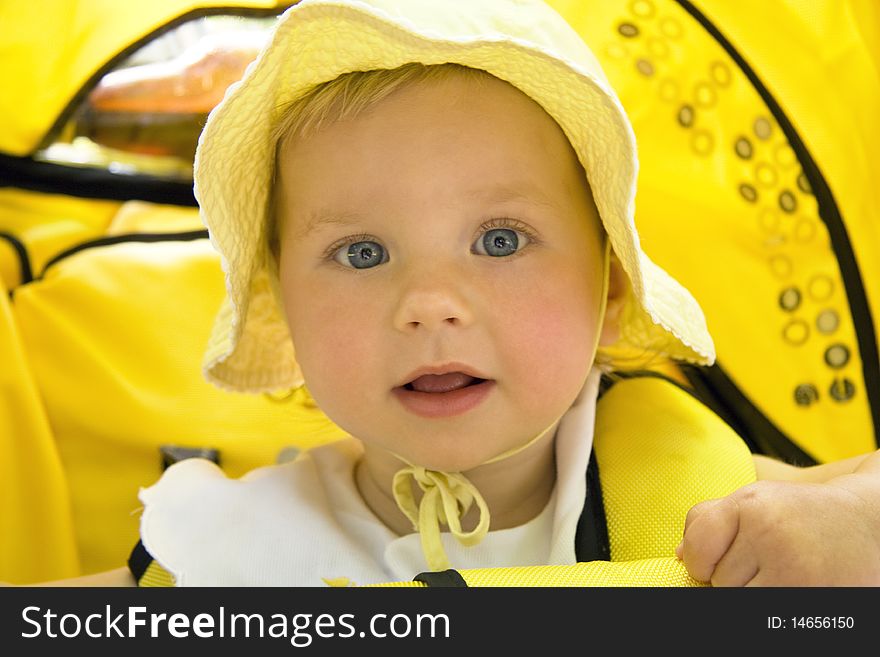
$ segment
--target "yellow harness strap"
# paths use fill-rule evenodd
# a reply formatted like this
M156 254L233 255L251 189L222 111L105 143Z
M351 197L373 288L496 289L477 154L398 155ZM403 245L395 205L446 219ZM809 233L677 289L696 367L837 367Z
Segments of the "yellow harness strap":
M691 578L683 563L674 557L665 557L622 562L602 561L585 562L568 565L561 565L485 568L457 571L462 581L461 586L472 587L696 587L708 585ZM365 585L369 587L423 587L432 585L420 580L412 580Z

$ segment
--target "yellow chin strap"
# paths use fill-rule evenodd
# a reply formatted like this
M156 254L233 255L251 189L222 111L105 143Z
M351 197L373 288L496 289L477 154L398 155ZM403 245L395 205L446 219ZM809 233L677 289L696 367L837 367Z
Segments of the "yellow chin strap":
M392 483L392 491L397 505L412 523L414 531L420 534L421 544L428 568L433 571L441 571L451 568L450 563L442 544L440 525L445 525L460 544L469 547L479 544L488 533L490 522L490 513L486 502L473 483L460 472L448 473L410 464L407 460L397 456L408 465L395 473ZM597 350L607 304L610 264L610 241L606 235L604 252L602 293L600 299L599 322L593 352ZM480 464L486 465L508 458L526 449L540 440L559 423L561 415L550 426L522 445L511 449ZM461 519L469 510L475 502L480 512L478 525L468 533L462 530ZM416 506L410 476L423 492L420 503Z

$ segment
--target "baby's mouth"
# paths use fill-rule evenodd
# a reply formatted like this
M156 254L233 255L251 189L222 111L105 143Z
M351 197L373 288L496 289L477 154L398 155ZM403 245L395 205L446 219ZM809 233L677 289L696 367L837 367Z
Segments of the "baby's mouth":
M407 383L394 388L392 392L399 402L409 411L423 418L433 419L446 418L464 414L482 404L491 394L495 386L494 380L481 378L459 371L454 371L438 374L424 374L416 377Z
M426 374L418 377L401 387L406 390L427 393L446 393L482 383L486 380L460 372L451 372L442 374Z

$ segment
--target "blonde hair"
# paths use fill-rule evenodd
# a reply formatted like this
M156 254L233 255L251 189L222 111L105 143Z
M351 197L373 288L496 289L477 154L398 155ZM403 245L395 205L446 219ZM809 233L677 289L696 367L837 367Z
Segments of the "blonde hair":
M454 75L464 75L473 79L487 79L495 76L485 71L452 63L436 65L426 65L419 63L409 63L394 69L380 69L348 72L332 80L315 86L286 107L282 118L271 135L276 142L281 142L289 136L304 138L314 134L330 123L354 118L391 94L398 89L418 82L444 79Z
M281 118L270 135L276 147L273 189L277 178L279 153L288 139L307 138L328 125L357 117L397 90L418 82L443 80L454 75L463 75L478 81L496 77L483 70L452 63L429 65L414 62L392 69L378 69L345 73L332 80L316 85L285 107ZM599 347L594 362L606 374L616 371L635 371L648 369L664 371L673 363L660 349L647 348L637 353ZM279 224L275 207L275 192L269 194L267 237L272 286L279 304L281 300L278 278L278 261L280 254ZM603 239L609 239L603 228Z

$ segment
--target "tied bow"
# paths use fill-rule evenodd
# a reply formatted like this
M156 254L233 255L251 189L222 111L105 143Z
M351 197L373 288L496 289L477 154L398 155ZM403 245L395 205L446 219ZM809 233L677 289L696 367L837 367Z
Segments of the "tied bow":
M421 466L410 465L395 473L392 485L393 494L398 506L413 524L414 530L420 533L421 543L428 567L435 571L445 570L451 567L440 538L440 524L448 525L450 533L465 547L477 545L487 534L489 526L489 511L485 501L475 486L462 473L451 473L429 470ZM480 512L480 518L476 527L467 533L462 530L461 518L471 507L475 501ZM417 508L409 476L414 479L424 493Z

